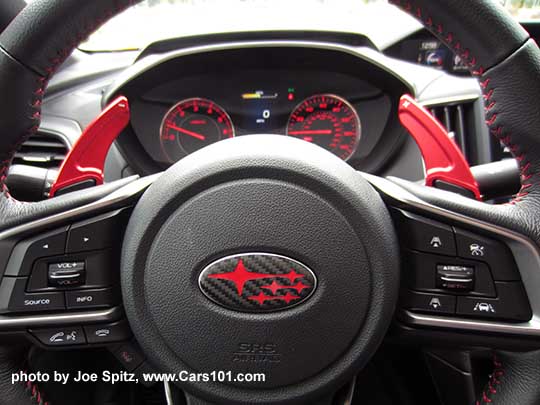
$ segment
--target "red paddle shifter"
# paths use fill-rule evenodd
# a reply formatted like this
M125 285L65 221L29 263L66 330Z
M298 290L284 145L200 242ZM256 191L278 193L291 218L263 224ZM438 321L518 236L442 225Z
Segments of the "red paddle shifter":
M115 100L89 125L75 144L60 168L59 174L49 193L50 197L60 194L97 185L103 184L105 160L110 147L117 137L128 124L130 119L129 103L126 97L121 96Z
M408 94L401 97L399 108L399 118L402 124L416 141L424 160L426 176L425 182L427 186L435 187L459 192L481 200L481 196L478 185L472 174L468 163L459 148L449 136L445 129L426 109L421 106Z

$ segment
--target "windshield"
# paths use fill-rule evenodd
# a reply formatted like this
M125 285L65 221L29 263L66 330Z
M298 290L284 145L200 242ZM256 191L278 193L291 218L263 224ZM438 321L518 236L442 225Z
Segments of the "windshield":
M265 30L318 30L362 33L367 35L377 44L377 36L390 36L408 24L412 24L413 30L417 28L416 21L405 19L396 8L387 4L387 0L145 0L110 21L88 39L80 48L87 51L139 50L155 41L170 38L212 33ZM515 17L522 20L540 19L540 0L501 0ZM384 20L388 22L383 31L379 22ZM381 45L385 41L381 37Z

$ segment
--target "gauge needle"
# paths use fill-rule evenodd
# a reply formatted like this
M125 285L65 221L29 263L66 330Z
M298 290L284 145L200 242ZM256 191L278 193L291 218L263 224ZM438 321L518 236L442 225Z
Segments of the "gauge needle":
M174 125L170 125L169 123L168 127L184 134L195 138L203 141L207 138L204 135L178 127Z
M328 135L332 134L332 130L300 130L298 131L289 131L288 134L291 135Z

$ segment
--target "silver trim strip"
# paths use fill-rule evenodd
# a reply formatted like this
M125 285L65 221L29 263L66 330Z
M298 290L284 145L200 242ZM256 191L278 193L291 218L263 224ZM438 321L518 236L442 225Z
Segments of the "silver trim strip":
M123 312L120 306L104 310L84 312L52 314L48 315L20 316L0 316L0 330L18 330L38 327L42 327L58 325L66 325L96 323L106 322L107 323L116 321L120 319Z
M454 329L512 335L519 335L540 336L540 251L536 244L526 237L510 230L461 214L444 209L425 202L395 183L383 178L367 174L361 172L361 175L383 194L398 202L415 209L413 212L423 211L464 225L482 230L489 234L494 234L508 244L514 256L526 291L529 299L533 315L531 321L518 323L509 323L494 321L487 321L415 314L408 311L401 312L405 320L414 325L432 327L444 329Z
M479 94L465 94L461 95L458 95L450 97L444 97L422 100L420 102L421 105L426 108L430 108L455 104L472 103L478 100L480 96Z
M171 388L168 381L164 381L164 388L166 400L167 405L174 405L174 402L172 396Z
M151 185L162 173L159 173L154 175L145 177L138 179L115 191L109 195L101 199L86 205L40 219L0 232L0 241L40 228L48 227L51 228L68 220L77 218L95 212L103 212L109 207L113 207L131 199Z

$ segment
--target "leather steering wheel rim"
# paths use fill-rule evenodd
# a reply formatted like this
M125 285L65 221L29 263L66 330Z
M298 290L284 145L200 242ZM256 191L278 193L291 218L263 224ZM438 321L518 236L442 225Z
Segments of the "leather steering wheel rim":
M490 0L456 0L451 2L440 0L391 0L398 6L415 17L459 55L479 80L484 96L487 123L491 133L508 146L520 165L522 188L512 203L502 206L494 206L459 198L448 200L426 189L403 184L417 195L437 205L498 225L511 229L528 237L540 245L540 221L537 214L540 207L540 118L537 101L540 94L540 52L536 44L499 4ZM34 204L20 203L11 197L5 185L6 176L14 154L22 143L37 130L40 121L41 105L47 84L56 71L80 42L105 22L128 7L137 3L137 0L97 0L90 2L75 0L37 0L25 8L0 37L0 91L7 102L0 117L0 189L0 232L43 216L58 213L83 204L91 197L77 198L68 196ZM523 384L512 384L496 399L497 403L511 403L534 404L540 397L540 390L535 383L523 389ZM523 364L539 369L534 360L527 358L524 362L509 360L507 374L528 381L535 380L522 372ZM481 402L492 403L496 401L485 395ZM101 194L96 190L94 198Z

